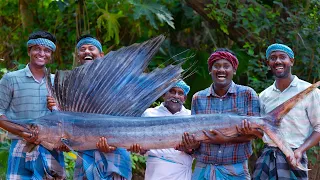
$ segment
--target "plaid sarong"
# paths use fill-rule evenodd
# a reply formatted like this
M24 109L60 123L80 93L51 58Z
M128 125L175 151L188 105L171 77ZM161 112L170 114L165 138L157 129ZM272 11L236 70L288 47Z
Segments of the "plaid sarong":
M132 177L132 172L130 156L129 152L122 148L118 148L112 153L103 153L96 150L90 150L82 152L78 152L81 158L77 158L74 174L74 179L79 180L123 180L127 179L130 180Z
M36 149L31 152L26 152L26 142L22 140L18 140L14 139L12 141L9 155L7 175L7 180L28 180L33 179L31 180L54 179L65 179L66 176L64 168L64 159L63 154L56 151L50 151L46 149L41 145L37 146Z
M265 180L267 179L272 180L283 179L298 180L296 179L302 180L306 180L308 179L308 175L307 171L304 171L296 168L292 168L287 162L286 156L283 153L278 147L265 146L261 156L259 158L256 163L255 168L253 175L253 179L256 180ZM306 154L304 154L302 158L301 163L303 166L307 168L307 164L308 160Z
M201 162L197 162L195 166L194 172L192 176L192 180L250 180L250 176L248 166L248 161L243 161L245 162L227 165L223 165L205 164Z

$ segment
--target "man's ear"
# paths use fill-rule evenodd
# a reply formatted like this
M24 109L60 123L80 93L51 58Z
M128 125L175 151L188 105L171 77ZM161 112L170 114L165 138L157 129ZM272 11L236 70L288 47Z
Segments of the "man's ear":
M291 66L295 65L294 64L294 59L292 58L290 58L290 60L292 64Z
M100 52L100 57L103 57L104 56L104 52Z
M187 95L184 95L184 99L183 102L184 104L187 98Z
M30 52L32 47L28 47L27 49L27 53L30 58Z

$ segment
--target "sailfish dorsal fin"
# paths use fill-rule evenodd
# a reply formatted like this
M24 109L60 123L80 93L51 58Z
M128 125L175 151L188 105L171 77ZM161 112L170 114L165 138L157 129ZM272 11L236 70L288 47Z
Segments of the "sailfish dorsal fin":
M182 72L181 64L174 65L170 65L162 69L158 68L149 73L144 73L144 71L164 40L164 36L161 35L140 44L134 44L109 53L103 57L78 67L70 71L57 71L52 91L60 110L65 111L105 114L120 116L141 116L145 109L149 107L152 103L171 88L179 79Z

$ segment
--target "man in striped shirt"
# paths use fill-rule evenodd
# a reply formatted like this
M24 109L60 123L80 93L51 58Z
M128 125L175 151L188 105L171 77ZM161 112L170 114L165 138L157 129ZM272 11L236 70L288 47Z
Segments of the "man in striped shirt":
M46 106L46 97L48 93L46 87L46 81L45 74L46 70L45 65L51 60L52 55L56 48L55 44L56 38L51 34L45 31L38 31L30 35L27 44L30 61L28 65L23 69L5 74L0 83L0 119L20 120L25 119L34 119L45 115L49 112ZM43 146L39 145L31 152L27 152L27 143L40 144L37 140L37 131L35 128L31 134L22 132L12 126L5 121L0 121L0 127L6 129L11 133L25 138L21 140L13 137L10 150L7 175L7 179L21 179L25 180L36 179L53 179L51 178L61 179L65 178L63 154L59 152L46 150Z
M250 179L250 175L248 169L248 159L252 153L251 142L249 141L256 137L262 137L262 132L256 129L251 129L248 122L244 121L242 130L246 130L246 134L241 134L237 137L227 137L215 129L205 133L207 140L200 142L195 141L194 136L187 133L184 134L183 138L183 142L186 148L193 150L197 162L195 168L192 178L197 180L204 179ZM257 94L252 88L235 84L232 80L238 66L238 60L234 54L229 49L219 49L212 53L208 60L208 68L214 83L206 89L198 92L193 96L191 114L199 114L230 113L247 116L259 116L259 102Z
M308 160L307 161L306 151L320 142L320 93L319 89L317 89L300 102L290 111L285 115L281 121L279 132L280 132L287 145L293 149L296 160L302 164L306 169ZM291 73L291 68L294 63L294 54L290 47L283 44L272 44L267 48L266 53L267 62L275 78L275 82L260 94L261 115L267 114L281 104L300 92L304 90L312 84L300 79ZM291 167L291 159L286 157L267 135L265 134L262 138L266 145L259 159L257 160L255 170L253 174L253 179L308 179L308 172L306 171Z

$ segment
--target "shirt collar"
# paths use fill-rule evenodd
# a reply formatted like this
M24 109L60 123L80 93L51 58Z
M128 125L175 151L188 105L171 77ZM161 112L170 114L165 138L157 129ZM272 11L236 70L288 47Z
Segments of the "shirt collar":
M30 69L29 65L28 63L24 69L25 73L25 75L28 77L32 77L36 82L41 83L42 83L45 78L45 77L40 81L42 82L38 82L34 77ZM45 68L45 71L47 71L47 68Z
M215 93L213 86L213 84L210 85L212 86L210 86L208 91L206 95L208 96L212 96L221 97ZM234 82L232 81L231 80L231 85L228 90L226 94L230 93L231 94L236 93L236 87Z
M298 77L294 75L294 78L290 84L286 89L287 89L291 87L296 87L298 84L299 78ZM280 91L276 86L276 82L275 80L272 86L272 89L275 91Z
M27 64L25 68L25 73L27 77L33 77L33 75L29 67L29 64Z

